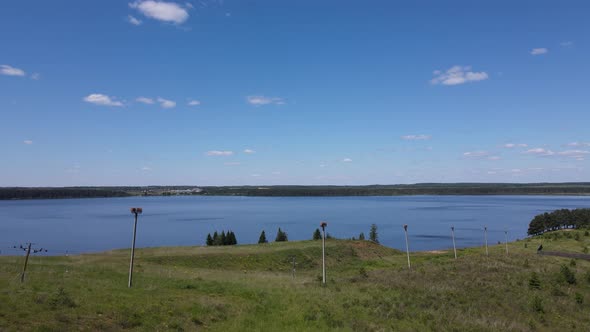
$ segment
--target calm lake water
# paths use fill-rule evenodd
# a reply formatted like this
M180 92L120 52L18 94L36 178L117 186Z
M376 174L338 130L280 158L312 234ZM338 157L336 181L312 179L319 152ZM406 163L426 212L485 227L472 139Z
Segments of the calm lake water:
M417 196L371 197L223 197L179 196L175 197L146 197L44 200L0 201L0 249L2 255L23 253L11 248L22 243L31 242L48 249L50 254L78 253L102 251L117 248L128 248L131 244L133 220L129 207L142 207L144 212L138 222L137 247L193 245L204 245L207 233L230 229L234 231L240 244L256 243L261 230L265 230L269 240L274 240L278 227L287 232L290 240L309 240L322 219L328 222L327 231L335 237L349 238L363 232L367 235L372 222L378 225L380 243L400 250L404 248L403 224L409 224L410 247L413 251L451 248L450 227L454 225L456 229L456 240L459 247L478 246L484 244L483 227L487 224L489 244L504 240L504 229L508 230L509 240L525 237L529 221L537 214L560 208L590 208L590 197L566 196Z

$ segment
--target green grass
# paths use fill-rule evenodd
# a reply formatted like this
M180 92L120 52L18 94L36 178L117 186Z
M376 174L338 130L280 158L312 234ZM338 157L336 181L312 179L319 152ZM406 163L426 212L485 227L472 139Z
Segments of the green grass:
M327 245L328 286L321 287L321 241L308 241L222 247L185 247L137 249L133 289L127 289L128 250L64 257L32 257L25 284L21 284L18 278L24 257L0 257L0 331L142 330L179 331L205 330L304 331L308 330L381 331L523 331L590 330L590 262L563 258L536 255L536 247L542 242L546 250L580 252L590 245L590 236L585 236L583 231L563 231L509 244L509 255L505 254L503 245L490 247L490 256L486 257L482 248L459 250L459 260L454 260L451 251L412 254L412 270L408 271L405 253L364 241L328 240ZM575 275L576 283L570 284L563 277L563 264ZM295 280L291 274L291 260L294 255L298 263ZM538 280L529 283L534 271Z

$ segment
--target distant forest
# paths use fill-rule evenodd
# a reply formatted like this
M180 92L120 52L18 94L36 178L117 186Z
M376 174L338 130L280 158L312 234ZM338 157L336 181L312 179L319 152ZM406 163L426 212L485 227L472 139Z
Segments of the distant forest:
M590 227L590 209L584 208L571 210L565 209L556 210L552 212L540 214L534 217L529 225L528 232L529 235L538 235L550 231L571 228L585 228Z
M0 200L15 199L89 198L106 197L145 196L196 195L227 196L387 196L410 195L590 195L590 183L542 183L520 184L498 183L429 183L406 185L335 186L207 186L203 187L189 186L158 186L136 187L0 187Z

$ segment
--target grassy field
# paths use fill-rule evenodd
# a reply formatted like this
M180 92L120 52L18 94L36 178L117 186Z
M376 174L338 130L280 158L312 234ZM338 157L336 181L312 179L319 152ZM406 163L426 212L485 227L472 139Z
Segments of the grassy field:
M134 287L127 289L128 250L64 257L32 257L25 283L21 284L19 278L23 257L0 257L0 331L144 330L175 331L209 330L270 331L342 330L348 331L590 331L590 261L535 255L538 244L543 243L545 250L583 253L590 245L590 237L582 231L562 231L509 244L509 254L504 253L504 245L490 246L490 255L486 257L482 248L459 250L459 260L454 260L452 251L412 253L412 270L408 271L405 253L364 241L332 240L327 241L328 287L321 287L321 241L309 241L223 247L185 247L141 249L137 251ZM295 279L291 274L291 258L296 256L297 268Z

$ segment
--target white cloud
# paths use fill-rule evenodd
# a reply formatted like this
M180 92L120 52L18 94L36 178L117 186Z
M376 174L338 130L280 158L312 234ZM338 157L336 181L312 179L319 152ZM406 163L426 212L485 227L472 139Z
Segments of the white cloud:
M565 42L561 42L560 45L564 47L570 47L574 45L574 42L572 41L563 41Z
M206 154L209 156L230 156L234 154L233 151L227 151L211 150L213 151L208 151Z
M531 55L540 55L548 53L549 50L546 48L533 48L530 52Z
M498 156L490 156L486 159L491 160L499 160L502 158Z
M449 69L445 71L436 70L433 72L434 78L430 82L435 85L439 84L451 86L452 85L458 85L471 82L483 81L489 78L488 74L485 72L472 72L470 66L454 66Z
M246 149L245 148L244 153L248 154L252 154L256 152L256 151L250 149Z
M252 177L259 177L262 175L258 174L251 174Z
M573 142L566 144L567 146L574 147L590 147L590 142Z
M32 145L33 143L33 141L31 140L24 140L23 143L27 145Z
M480 158L487 157L490 155L489 152L485 151L472 151L468 152L464 152L463 155L464 157L471 158Z
M151 98L143 97L139 97L135 99L137 100L136 101L141 103L148 104L154 104L154 100Z
M281 105L285 104L285 102L282 98L276 97L269 97L258 95L254 95L252 96L247 96L246 101L250 104L256 106L267 105L272 104L277 105Z
M523 148L528 147L528 144L520 143L508 143L503 145L504 148Z
M567 151L563 151L556 153L560 156L562 156L576 159L577 160L584 160L585 157L589 154L590 154L590 151L584 150L565 150Z
M21 69L17 68L7 65L0 65L0 73L1 75L12 76L24 76L27 74Z
M116 106L118 107L123 106L123 102L117 101L110 97L106 95L100 94L91 94L83 98L84 101L97 105L106 106Z
M165 22L171 22L177 24L184 23L189 17L187 10L176 3L171 2L148 0L139 0L129 4L130 8L136 9L144 15L144 16Z
M555 152L542 148L533 148L535 149L530 149L526 151L525 151L522 153L528 154L542 156L550 156L555 155Z
M422 134L418 135L407 135L401 136L401 139L406 140L430 140L431 138L431 136L429 135L425 135Z
M35 73L31 74L31 79L35 80L39 80L41 77L42 76L38 73Z
M147 166L145 166L140 169L143 171L150 171L153 169Z
M189 106L197 106L201 104L202 103L198 100L190 100L188 103Z
M345 158L341 161L344 162L352 162L352 159L348 158Z
M174 101L173 101L158 97L157 100L162 108L167 108L165 109L173 108L176 106L176 102Z
M138 19L131 15L130 16L129 14L127 19L129 23L133 25L138 26L142 24L142 21Z

